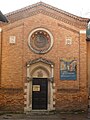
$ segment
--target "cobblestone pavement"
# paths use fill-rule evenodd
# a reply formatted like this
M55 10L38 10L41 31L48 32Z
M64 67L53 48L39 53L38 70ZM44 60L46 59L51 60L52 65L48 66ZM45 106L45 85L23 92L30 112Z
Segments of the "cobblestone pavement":
M61 114L57 113L59 114L55 114L41 115L37 115L23 114L8 114L0 115L0 120L7 120L5 119L10 120L90 120L90 114L84 114L86 113L80 114L75 113L73 114Z

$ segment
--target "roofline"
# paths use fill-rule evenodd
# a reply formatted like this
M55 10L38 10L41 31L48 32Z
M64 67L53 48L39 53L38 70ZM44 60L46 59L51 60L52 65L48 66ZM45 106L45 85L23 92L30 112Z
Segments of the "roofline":
M55 11L63 14L69 17L71 17L77 20L84 22L89 22L90 20L89 18L83 18L76 15L74 15L70 13L60 9L52 6L52 5L47 4L43 2L37 2L37 3L30 5L20 9L10 12L4 15L7 17L11 16L12 15L17 14L17 13L25 11L31 8L31 9L37 6L42 6L46 7Z

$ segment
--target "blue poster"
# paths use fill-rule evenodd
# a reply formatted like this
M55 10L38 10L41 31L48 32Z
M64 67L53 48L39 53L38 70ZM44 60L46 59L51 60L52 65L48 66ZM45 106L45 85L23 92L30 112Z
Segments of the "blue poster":
M77 61L74 59L75 60L71 59L61 59L60 62L60 80L76 80L77 78Z

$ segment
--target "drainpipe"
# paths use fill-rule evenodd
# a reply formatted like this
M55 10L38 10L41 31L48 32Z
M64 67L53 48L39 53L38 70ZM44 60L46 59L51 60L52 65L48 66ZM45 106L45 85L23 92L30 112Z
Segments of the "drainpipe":
M0 28L0 88L1 86L1 70L2 58L2 28Z

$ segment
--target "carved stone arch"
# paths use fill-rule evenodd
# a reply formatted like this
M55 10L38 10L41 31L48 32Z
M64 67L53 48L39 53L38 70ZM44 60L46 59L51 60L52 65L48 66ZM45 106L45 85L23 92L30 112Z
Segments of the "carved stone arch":
M40 62L50 65L54 65L54 63L52 61L44 59L44 58L41 57L33 60L28 61L27 63L27 67L33 64Z
M35 73L35 70L39 70L43 72L41 73L46 73L47 75L47 79L48 77L51 81L52 78L52 81L54 76L52 75L54 75L53 72L54 68L53 70L54 64L54 63L45 59L41 58L39 58L28 62L27 65L27 80L28 80L32 79L33 75L32 75L34 71ZM45 77L44 75L43 77ZM37 77L38 77L38 76L37 75Z
M49 70L42 66L38 66L32 70L31 73L31 77L33 78L37 77L42 78L49 78L50 74L50 72L48 71Z
M33 110L32 107L32 84L33 78L40 78L44 79L47 78L48 82L48 94L47 92L48 96L47 109L47 111L53 110L55 109L54 105L55 107L55 104L54 97L55 99L54 92L55 91L54 88L55 90L54 85L55 87L54 82L54 78L53 80L54 76L54 63L52 62L42 58L37 58L39 59L31 60L28 62L27 63L27 83L25 83L25 87L26 85L27 87L25 91L25 93L26 103L25 101L26 106L24 110L25 110L25 112L31 111Z

